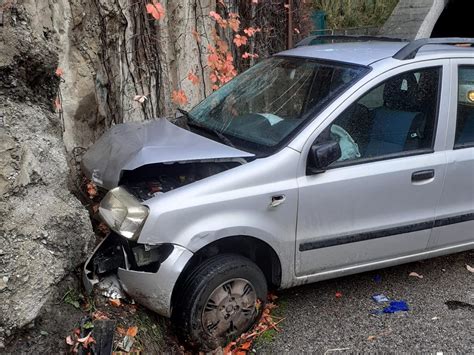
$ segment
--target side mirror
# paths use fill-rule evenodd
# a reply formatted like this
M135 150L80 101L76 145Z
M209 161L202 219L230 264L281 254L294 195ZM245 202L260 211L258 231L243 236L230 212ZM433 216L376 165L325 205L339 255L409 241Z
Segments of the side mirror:
M341 151L339 143L335 141L331 141L319 144L314 144L310 149L308 164L308 172L315 174L324 172L330 164L338 160L341 156Z

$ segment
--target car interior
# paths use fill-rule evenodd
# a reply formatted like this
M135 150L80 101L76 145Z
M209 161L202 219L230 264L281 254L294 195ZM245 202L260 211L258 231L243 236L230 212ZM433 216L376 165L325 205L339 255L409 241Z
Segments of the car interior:
M439 67L401 74L390 79L372 90L342 113L332 124L343 128L350 135L357 146L361 158L370 158L404 152L431 148L436 120L438 97ZM329 128L318 138L317 143L338 138L331 134ZM341 145L341 151L345 147Z

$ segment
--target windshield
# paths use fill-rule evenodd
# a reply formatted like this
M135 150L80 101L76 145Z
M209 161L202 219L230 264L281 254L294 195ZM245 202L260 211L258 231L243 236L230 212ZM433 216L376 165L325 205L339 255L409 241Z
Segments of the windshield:
M232 144L239 148L258 153L266 154L274 152L311 118L334 98L367 72L367 67L345 65L337 63L323 62L310 59L289 57L274 57L259 63L240 75L205 99L189 112L189 123L203 130L211 131L226 144Z

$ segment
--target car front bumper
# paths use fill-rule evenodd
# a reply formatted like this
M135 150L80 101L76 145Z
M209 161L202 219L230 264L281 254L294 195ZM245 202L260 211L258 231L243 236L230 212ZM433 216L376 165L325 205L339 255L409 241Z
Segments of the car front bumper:
M83 282L88 293L106 277L116 276L121 286L126 293L137 302L163 316L170 317L172 309L171 298L179 276L193 255L189 250L177 245L168 244L154 251L155 260L150 264L138 266L136 250L144 245L129 242L115 233L112 233L99 244L84 265L83 276Z

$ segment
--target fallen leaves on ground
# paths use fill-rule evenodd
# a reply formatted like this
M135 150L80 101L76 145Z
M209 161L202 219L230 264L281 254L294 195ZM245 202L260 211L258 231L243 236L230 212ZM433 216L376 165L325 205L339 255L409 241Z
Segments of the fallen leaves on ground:
M108 300L110 305L114 307L119 307L121 306L121 302L120 299L110 299Z
M336 298L342 298L343 294L340 292L336 292L335 295Z
M410 272L408 276L412 277L416 277L420 279L423 279L423 276L415 272Z
M73 334L67 336L65 340L66 344L70 345L71 347L70 352L75 353L77 353L79 349L79 346L81 346L85 349L88 349L90 344L95 343L97 343L96 342L92 335L92 332L89 332L89 334L81 338L80 337L80 330L81 329L77 328L73 330Z
M96 311L92 313L92 316L93 320L106 320L110 319L109 315L106 313L100 310L96 310Z
M471 265L466 264L466 268L469 272L474 273L474 267L469 266Z
M272 329L278 332L281 332L277 325L285 319L272 315L272 309L278 308L274 302L278 297L273 294L269 294L267 303L266 304L262 311L262 315L260 321L249 331L240 335L237 339L231 342L223 349L223 353L237 355L246 354L252 347L254 341L260 336L267 331L272 330ZM261 309L261 301L257 299L256 308L257 310Z
M90 199L92 199L97 196L98 192L97 187L94 182L90 181L87 183L86 190L87 188L87 193Z

